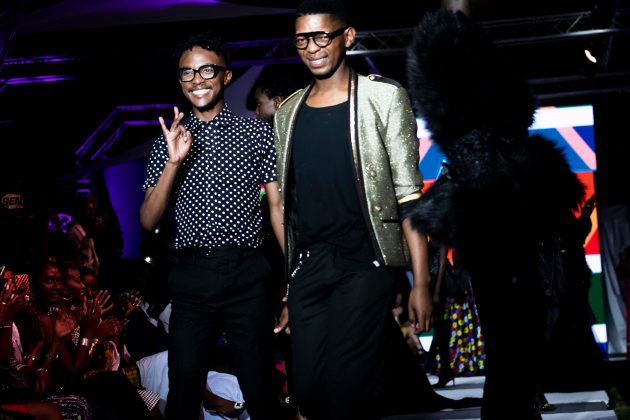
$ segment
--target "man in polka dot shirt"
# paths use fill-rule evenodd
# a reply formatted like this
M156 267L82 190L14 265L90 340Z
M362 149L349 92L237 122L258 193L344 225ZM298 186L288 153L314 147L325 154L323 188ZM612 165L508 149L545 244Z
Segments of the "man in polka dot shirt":
M169 344L169 374L170 386L165 417L172 419L198 419L204 392L209 359L218 336L224 331L233 350L236 374L252 419L274 419L275 399L269 386L273 366L272 335L274 324L269 264L260 253L262 220L259 199L260 184L265 185L274 227L281 229L282 210L275 172L275 154L271 127L266 123L234 115L225 104L224 91L232 77L222 39L205 34L192 38L180 47L178 74L182 92L192 106L192 112L187 117L175 107L173 122L168 126L160 116L162 135L155 140L144 185L145 198L140 210L141 225L148 230L155 229L171 201L175 207L177 263L169 278L172 307Z

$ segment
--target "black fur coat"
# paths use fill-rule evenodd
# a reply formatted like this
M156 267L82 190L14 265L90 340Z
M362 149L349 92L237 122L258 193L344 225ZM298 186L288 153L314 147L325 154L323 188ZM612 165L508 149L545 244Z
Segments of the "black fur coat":
M465 267L472 272L482 273L488 269L514 275L534 257L536 245L546 233L557 228L571 211L577 208L584 195L583 186L572 172L562 152L551 142L539 136L529 136L528 129L532 122L536 104L526 81L501 60L498 51L481 27L463 14L442 10L426 15L415 29L413 41L408 50L408 76L410 95L418 114L424 118L433 140L447 156L449 170L434 183L411 211L411 220L415 228L447 245L458 249ZM488 258L493 261L491 268L487 265Z

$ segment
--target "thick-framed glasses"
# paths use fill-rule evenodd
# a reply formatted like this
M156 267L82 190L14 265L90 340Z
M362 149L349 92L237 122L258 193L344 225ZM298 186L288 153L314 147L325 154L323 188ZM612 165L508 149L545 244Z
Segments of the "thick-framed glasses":
M192 81L195 77L196 73L199 73L202 78L207 80L215 77L222 71L228 70L228 68L226 67L214 64L201 65L198 69L188 68L178 68L178 74L180 81L184 82L188 82Z
M320 31L300 33L294 35L293 41L296 48L302 50L307 48L310 39L314 40L313 41L318 47L323 48L327 46L331 43L333 39L343 33L349 27L347 26L336 30L332 32L328 32Z

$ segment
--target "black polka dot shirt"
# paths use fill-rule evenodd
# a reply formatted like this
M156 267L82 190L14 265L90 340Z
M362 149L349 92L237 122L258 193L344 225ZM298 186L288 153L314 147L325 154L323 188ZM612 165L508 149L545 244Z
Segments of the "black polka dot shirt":
M276 159L271 126L264 122L234 115L226 106L211 122L203 122L192 115L183 122L193 136L193 142L189 153L179 168L173 189L177 230L175 245L176 249L195 247L212 249L227 245L236 245L255 248L261 246L262 218L259 197L261 184L276 181L275 166ZM147 170L147 176L142 189L155 186L168 159L167 147L163 136L159 136L154 142Z

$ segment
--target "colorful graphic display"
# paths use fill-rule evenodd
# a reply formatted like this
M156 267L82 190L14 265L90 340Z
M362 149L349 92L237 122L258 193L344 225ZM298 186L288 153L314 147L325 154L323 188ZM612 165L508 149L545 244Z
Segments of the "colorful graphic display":
M539 134L556 143L563 150L572 169L586 188L586 199L595 193L594 184L594 173L597 168L595 148L593 107L589 105L565 107L542 107L536 111L534 124L530 128L530 134ZM427 186L440 175L441 166L445 158L439 148L431 142L430 133L426 130L423 120L418 119L418 128L420 168ZM591 216L593 227L585 243L588 264L595 275L601 273L601 265L598 232L597 214L595 209Z

